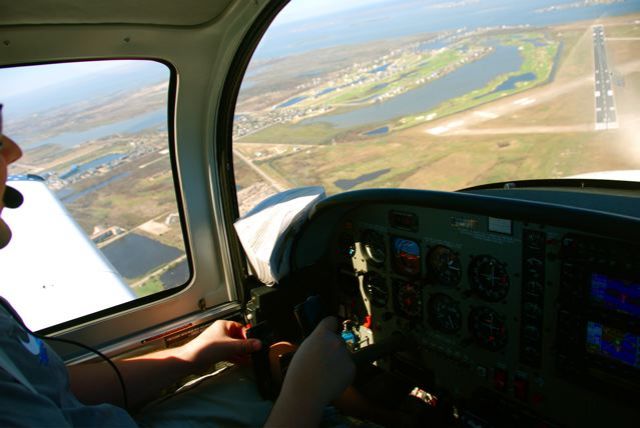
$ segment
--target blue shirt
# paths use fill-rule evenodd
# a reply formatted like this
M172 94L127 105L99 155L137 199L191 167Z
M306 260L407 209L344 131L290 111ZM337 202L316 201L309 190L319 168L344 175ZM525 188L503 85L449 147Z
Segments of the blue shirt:
M71 393L67 370L62 360L46 343L27 332L4 307L0 305L0 347L4 355L26 380L29 386L17 378L15 371L7 368L7 364L0 364L0 426L11 426L15 427L28 426L53 426L57 427L76 426L132 427L138 425L124 409L109 404L91 405L84 405Z

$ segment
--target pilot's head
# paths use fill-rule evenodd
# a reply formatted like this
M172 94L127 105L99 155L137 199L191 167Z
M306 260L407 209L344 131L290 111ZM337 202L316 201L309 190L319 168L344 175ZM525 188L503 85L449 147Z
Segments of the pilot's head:
M8 172L8 165L20 158L22 152L15 142L3 134L2 123L2 105L0 104L0 217L4 207L3 199L5 191ZM0 248L6 247L11 238L11 232L8 226L1 217L0 218Z

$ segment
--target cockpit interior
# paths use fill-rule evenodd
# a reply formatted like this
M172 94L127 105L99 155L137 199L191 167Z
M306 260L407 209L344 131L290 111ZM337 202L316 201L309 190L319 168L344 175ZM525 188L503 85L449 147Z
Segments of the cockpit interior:
M353 349L362 349L400 334L413 345L376 361L377 366L417 384L422 389L450 400L464 426L598 426L614 419L621 425L633 420L636 374L637 306L633 303L638 284L638 244L628 237L638 234L634 217L598 210L597 196L585 195L576 182L570 196L590 199L591 209L567 208L560 200L540 202L535 193L545 194L552 199L569 197L543 186L523 189L515 198L511 189L473 189L456 193L386 190L370 190L337 196L319 204L297 239L292 259L294 283L309 283L342 318ZM627 195L610 195L624 205Z

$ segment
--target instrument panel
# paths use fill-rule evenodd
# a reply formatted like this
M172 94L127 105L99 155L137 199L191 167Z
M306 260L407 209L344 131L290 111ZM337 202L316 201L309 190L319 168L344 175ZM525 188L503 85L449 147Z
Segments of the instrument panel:
M468 406L465 416L469 426L502 426L490 422L496 413L511 412L519 426L597 426L615 421L618 426L636 425L632 403L640 394L640 248L636 244L566 227L446 209L370 202L349 210L337 222L328 253L331 271L336 275L338 312L347 322L352 345L361 348L397 333L407 334L419 344L419 366L433 375L435 386ZM378 361L377 365L392 370L392 361Z

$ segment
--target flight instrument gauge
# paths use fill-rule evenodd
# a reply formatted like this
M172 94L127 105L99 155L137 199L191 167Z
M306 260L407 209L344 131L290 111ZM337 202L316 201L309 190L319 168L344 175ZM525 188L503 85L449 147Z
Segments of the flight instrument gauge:
M462 315L457 301L456 301L447 295L439 293L441 294L435 294L430 298L428 306L429 322L432 327L440 331L447 333L454 333L460 330L461 325Z
M412 240L396 237L392 239L393 266L397 273L410 276L416 276L420 274L421 256L420 247L418 243Z
M487 307L479 307L472 310L469 316L469 326L474 342L481 347L491 351L496 351L502 349L507 343L508 339L505 318L493 310Z
M418 283L406 281L396 281L394 285L395 293L396 306L400 314L401 315L407 318L422 318L422 305L421 288Z
M380 308L386 306L388 299L388 291L385 278L374 272L368 272L364 278L365 284L365 291L372 305Z
M507 272L505 266L493 257L486 255L482 255L474 258L471 263L469 269L469 275L472 290L478 294L483 299L490 302L496 302L502 300L507 296L509 289L509 277Z
M459 282L461 278L461 265L459 255L446 246L439 245L432 248L429 253L427 261L429 275L439 283L446 286L456 286Z
M384 237L380 233L369 229L364 232L362 236L362 244L366 258L371 261L377 264L384 264L386 257L386 246Z

